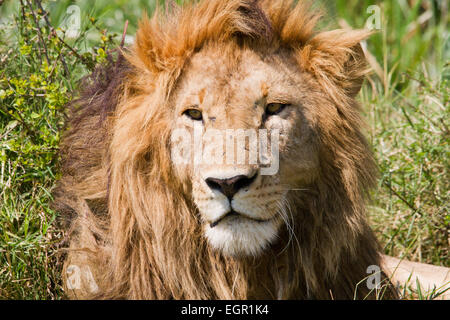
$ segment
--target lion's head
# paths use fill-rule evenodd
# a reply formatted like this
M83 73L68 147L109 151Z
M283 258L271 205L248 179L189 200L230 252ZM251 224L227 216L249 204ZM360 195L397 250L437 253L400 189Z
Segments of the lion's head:
M359 42L368 36L368 31L340 30L317 32L315 26L319 16L302 1L297 4L290 0L255 1L243 0L209 0L179 8L174 6L167 15L158 9L152 19L141 21L134 46L108 73L101 89L94 86L79 102L63 147L65 175L60 185L69 196L59 201L79 213L71 227L78 231L70 246L95 248L91 265L105 263L108 270L96 273L102 292L99 296L142 298L168 298L328 297L331 289L335 297L352 297L354 287L365 275L366 267L378 261L377 245L364 217L364 199L374 180L374 163L362 133L358 104L354 101L366 70ZM74 252L66 264L88 259Z
M206 238L213 247L231 255L258 255L276 239L281 225L290 223L288 192L299 192L316 178L318 167L317 135L314 131L314 116L309 110L314 104L312 79L299 71L295 60L289 56L288 49L267 54L267 48L260 48L259 52L253 48L239 45L231 41L226 44L205 46L191 57L173 95L173 108L171 115L173 124L171 154L180 159L172 159L177 177L190 187L189 193L198 209ZM264 150L269 161L261 164Z

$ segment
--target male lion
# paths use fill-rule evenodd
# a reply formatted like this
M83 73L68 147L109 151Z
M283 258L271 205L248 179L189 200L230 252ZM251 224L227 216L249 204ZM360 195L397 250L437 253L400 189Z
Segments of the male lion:
M68 295L73 298L184 299L323 299L374 298L383 291L367 285L368 267L381 265L379 246L366 220L364 202L376 179L376 166L361 130L360 108L354 99L361 86L366 69L360 43L370 32L339 30L317 32L314 27L320 16L301 1L297 5L291 0L205 0L179 8L175 4L167 14L158 9L151 20L142 19L134 45L107 68L96 72L79 100L75 100L62 147L62 176L57 191L55 204L69 226L70 245L64 267L64 280ZM217 156L229 131L238 129L267 133L267 140L278 148L280 154L270 153L268 162L280 161L273 173L263 174L268 165L262 161L237 162L229 149L222 153L230 161L197 163L180 149L207 149ZM195 141L196 129L203 133L213 128L218 136ZM253 147L245 140L244 153ZM176 154L184 161L173 161ZM394 294L388 289L386 297Z

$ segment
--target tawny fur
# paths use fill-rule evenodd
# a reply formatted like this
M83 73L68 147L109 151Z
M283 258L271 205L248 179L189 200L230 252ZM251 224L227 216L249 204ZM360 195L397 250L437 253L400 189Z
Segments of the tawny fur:
M370 34L366 31L317 31L315 26L320 16L303 1L279 0L256 1L242 0L206 0L179 8L175 6L168 15L158 8L151 20L143 19L137 33L135 46L104 70L99 71L91 77L92 83L74 104L61 149L63 175L56 192L55 205L67 222L70 244L64 268L64 277L69 265L89 266L99 290L93 290L84 281L81 289L66 290L71 298L186 299L260 299L267 298L296 299L365 298L369 292L363 281L368 265L380 265L378 244L366 221L364 205L369 190L376 181L376 167L369 148L361 132L360 108L354 99L361 85L366 69L358 43ZM221 47L234 46L274 51L283 50L289 53L315 86L310 98L321 104L314 116L320 166L307 190L291 198L291 205L296 217L292 227L297 241L291 241L287 228L280 231L279 241L258 257L228 257L212 249L205 240L197 210L191 199L191 185L177 176L170 161L171 114L169 110L173 93L189 59L204 47L211 44Z

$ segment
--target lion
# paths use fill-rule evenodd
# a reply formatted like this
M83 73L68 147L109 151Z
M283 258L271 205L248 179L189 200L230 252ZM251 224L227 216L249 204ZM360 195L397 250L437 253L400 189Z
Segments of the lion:
M81 98L73 102L67 128L61 144L61 178L55 193L55 205L65 225L69 242L63 270L64 285L69 298L96 299L339 299L395 297L384 271L379 272L383 290L370 288L365 282L369 266L381 266L380 247L366 219L365 204L377 177L377 167L364 135L360 107L355 98L368 71L360 43L371 34L366 30L317 31L320 14L304 1L280 0L204 0L179 7L175 4L166 12L158 7L151 19L143 18L139 25L134 45L129 49L123 49L116 60L96 72L84 83ZM230 130L246 132L242 153L250 153L239 163L234 154L226 161L195 163L185 149L207 149L214 155L230 155L222 146ZM251 131L267 133L266 142L276 146L279 153L268 153L267 161L250 161ZM195 142L196 134L204 137L209 129L218 135ZM266 174L271 164L278 161L272 173ZM174 161L176 155L184 161Z

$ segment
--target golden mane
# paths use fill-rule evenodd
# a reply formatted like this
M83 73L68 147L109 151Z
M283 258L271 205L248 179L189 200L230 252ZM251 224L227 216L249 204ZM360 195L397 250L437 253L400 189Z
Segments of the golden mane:
M67 223L70 239L70 247L64 270L70 265L89 265L100 290L94 293L86 289L70 293L71 297L94 298L167 299L328 298L344 298L363 297L369 293L366 287L355 288L369 265L379 264L378 244L365 220L364 204L368 190L375 184L376 168L369 149L361 131L359 108L354 99L366 70L360 55L358 43L369 35L367 31L336 31L318 32L315 27L320 15L304 1L280 0L209 0L180 7L175 5L166 12L159 7L151 19L143 18L136 36L135 46L104 69L99 70L90 78L81 98L72 104L72 111L61 149L63 175L55 194L55 206ZM207 43L225 43L230 41L275 51L282 47L291 50L300 68L315 78L329 98L330 104L321 111L314 126L320 136L320 179L310 189L295 199L295 211L302 223L293 225L297 240L289 241L288 233L283 234L280 243L258 258L238 258L226 257L210 248L204 239L190 195L191 185L177 179L171 166L169 145L171 126L168 111L171 95L188 59Z

